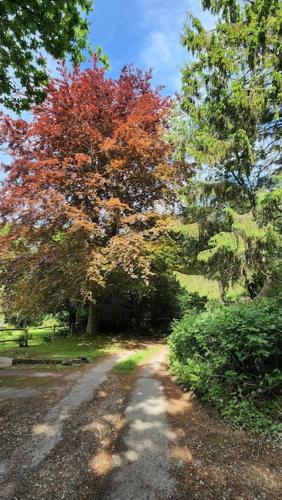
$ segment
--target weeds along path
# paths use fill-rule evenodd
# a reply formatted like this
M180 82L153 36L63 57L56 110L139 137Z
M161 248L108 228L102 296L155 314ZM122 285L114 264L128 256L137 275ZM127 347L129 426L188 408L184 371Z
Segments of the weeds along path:
M172 499L178 486L175 474L175 467L181 466L181 462L176 459L172 460L170 449L171 444L175 439L175 433L171 430L166 413L166 398L164 394L162 382L154 377L155 373L159 370L166 357L168 349L164 348L152 357L148 364L141 369L139 376L132 390L128 405L124 414L127 424L117 444L117 453L113 458L113 471L109 476L105 487L99 498L111 500L128 500L139 499L154 500L158 498L167 499Z
M44 420L37 423L33 428L33 433L26 445L16 450L8 463L0 463L0 484L13 469L16 469L18 475L22 471L23 473L39 465L57 445L61 438L64 425L64 422L70 418L72 412L77 409L84 403L90 401L94 398L97 388L106 381L108 374L116 364L130 356L134 351L127 350L112 356L103 361L99 362L79 379L65 396L55 404L47 414Z

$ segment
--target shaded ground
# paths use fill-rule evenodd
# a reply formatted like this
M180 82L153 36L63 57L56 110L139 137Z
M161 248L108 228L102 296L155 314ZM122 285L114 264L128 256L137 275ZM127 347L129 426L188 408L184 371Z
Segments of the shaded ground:
M113 467L113 459L116 440L126 425L126 421L123 416L123 411L127 403L127 399L137 374L132 374L121 377L110 376L107 382L99 388L95 400L82 406L65 425L62 435L62 439L56 448L40 466L21 479L14 492L15 498L26 499L54 500L61 499L89 499L97 500L101 498L104 482Z
M282 497L282 486L281 475L282 455L281 450L243 432L230 430L198 404L191 394L184 393L169 376L164 364L160 367L155 355L145 366L125 375L110 373L97 389L95 398L87 402L83 402L70 412L61 429L61 438L43 459L33 467L28 459L23 470L16 467L10 471L3 498L47 500L65 499L70 500L137 499L212 499L277 500ZM44 385L30 399L4 400L1 404L2 418L0 422L1 442L0 454L6 465L17 449L30 449L30 437L38 424L46 421L46 417L83 378L90 368L86 367L81 372L67 372L57 380L55 386ZM47 378L42 377L43 384Z
M41 420L37 420L29 433L29 441L22 446L17 446L13 453L9 457L9 459L1 462L1 479L3 486L3 490L8 497L12 493L16 486L18 480L25 475L25 472L35 468L47 457L61 440L64 424L70 418L72 413L84 403L92 400L95 394L95 390L106 380L108 372L113 368L116 363L128 357L131 351L125 351L125 352L114 355L103 361L81 374L71 389L60 399L56 403Z
M274 500L282 498L282 450L268 442L240 430L233 430L224 425L220 420L210 415L206 408L199 404L193 394L183 392L167 374L167 367L164 365L158 375L158 379L162 382L167 400L167 409L169 421L177 436L176 445L171 448L172 455L183 462L184 466L176 472L179 482L178 492L174 495L175 500L190 499L263 500Z
M157 498L174 498L174 494L177 488L177 481L175 477L174 469L178 464L178 460L171 457L170 450L170 444L175 440L175 434L171 429L167 419L166 410L166 400L163 390L162 382L156 379L154 375L159 369L166 356L166 351L164 348L155 355L151 359L145 367L139 371L138 379L133 386L129 401L124 414L126 421L126 427L119 441L113 461L113 468L101 497L113 500L136 499L153 500Z
M57 378L50 378L50 373L46 373L46 377L35 377L35 373L32 369L25 376L25 387L13 387L13 381L19 378L21 383L22 373L17 378L17 369L12 369L8 376L5 369L5 376L2 376L3 370L0 371L0 380L7 386L0 385L0 433L1 437L0 456L0 460L2 461L10 458L15 449L27 441L32 433L32 428L38 420L43 419L47 413L64 395L69 390L76 380L81 374L80 370L73 371L69 369L64 372L64 378L59 372ZM33 381L34 377L37 381L37 387L33 387Z

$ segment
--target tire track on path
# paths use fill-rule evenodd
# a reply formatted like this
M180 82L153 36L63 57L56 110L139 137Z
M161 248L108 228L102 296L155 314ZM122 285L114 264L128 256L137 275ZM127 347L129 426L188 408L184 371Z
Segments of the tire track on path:
M120 445L121 449L120 453L114 457L114 468L107 481L104 490L101 494L101 500L141 500L172 499L177 488L177 480L175 474L175 467L179 467L181 462L171 457L170 450L171 443L176 437L168 422L166 412L166 398L163 391L163 384L154 377L167 356L167 349L163 348L160 352L151 359L148 365L142 368L140 375L132 391L128 406L125 412L125 416L128 421L127 432L121 439Z
M36 468L50 453L56 446L62 438L62 433L65 421L70 418L72 412L79 408L82 404L91 401L94 397L99 386L105 382L108 374L117 363L125 359L137 350L127 350L112 356L98 363L78 380L67 394L55 404L47 414L44 420L33 427L32 434L26 444L15 451L10 460L0 463L0 484L3 484L11 474L15 474L19 479L22 474L28 473L28 470ZM13 488L13 484L6 484L6 489L7 499L12 492Z

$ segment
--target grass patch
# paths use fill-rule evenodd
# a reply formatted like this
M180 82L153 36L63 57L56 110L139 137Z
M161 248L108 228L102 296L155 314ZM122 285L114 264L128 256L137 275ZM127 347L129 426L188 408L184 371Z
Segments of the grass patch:
M53 327L44 328L44 329L33 327L32 328L28 328L29 335L37 340L41 339L44 340L44 337L48 336L52 337L53 335ZM6 330L0 331L0 340L7 340L11 341L13 340L16 342L24 333L23 329L19 329L19 330L16 329L12 331ZM57 332L59 331L58 329Z
M160 349L160 346L152 346L152 347L139 351L133 354L125 360L120 362L114 367L113 371L118 374L126 374L130 373L136 369L139 365L149 357Z
M47 364L22 364L14 365L13 368L14 371L18 371L17 370L29 372L29 371L44 372L57 372L69 370L80 370L82 365L74 364L70 365L56 364L49 364L45 363Z
M94 340L82 337L72 338L55 338L55 340L51 342L46 342L42 336L33 334L33 338L29 342L29 347L25 348L19 348L16 342L14 343L0 344L0 356L20 357L43 359L60 359L69 360L81 356L86 356L92 361L93 361L100 356L116 352L122 347L122 343L114 340L108 337L96 337Z

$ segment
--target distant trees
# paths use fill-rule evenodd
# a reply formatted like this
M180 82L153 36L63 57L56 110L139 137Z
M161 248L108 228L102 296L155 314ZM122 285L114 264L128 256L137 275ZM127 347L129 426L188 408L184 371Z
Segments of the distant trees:
M0 6L0 32L1 36L0 55L0 103L16 111L20 111L29 108L31 104L40 102L45 95L45 89L48 79L44 54L52 56L56 59L63 59L68 53L74 62L79 62L82 57L82 52L87 46L87 39L89 24L85 17L91 11L92 0L46 0L42 1L36 0L2 0Z
M33 119L31 123L2 116L1 137L13 159L5 168L7 175L0 196L1 231L0 236L0 277L6 306L23 311L32 311L38 315L66 304L70 306L87 302L89 308L87 333L92 334L97 330L101 305L106 288L114 286L119 275L121 284L124 276L141 287L147 284L152 274L149 245L162 231L162 214L173 200L173 186L177 180L178 168L171 160L171 148L162 138L170 102L150 87L151 75L129 67L124 68L118 80L108 79L94 59L93 67L82 71L77 67L70 73L63 67L61 80L50 80L46 100L33 108Z

